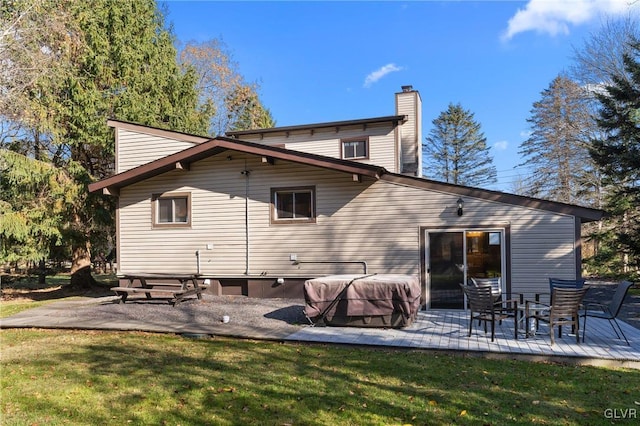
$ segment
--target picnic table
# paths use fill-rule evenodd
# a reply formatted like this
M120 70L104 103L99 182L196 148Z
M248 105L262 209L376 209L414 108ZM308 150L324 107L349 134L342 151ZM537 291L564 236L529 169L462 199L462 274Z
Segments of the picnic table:
M125 303L130 294L145 294L146 299L163 298L169 298L169 302L175 306L186 298L195 295L198 299L202 299L202 292L208 285L198 283L198 274L173 274L151 273L134 273L118 276L126 281L125 285L110 288L120 297L119 303Z

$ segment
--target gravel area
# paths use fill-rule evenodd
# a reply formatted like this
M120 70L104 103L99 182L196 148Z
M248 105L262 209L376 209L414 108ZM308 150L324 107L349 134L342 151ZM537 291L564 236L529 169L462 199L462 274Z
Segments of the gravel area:
M287 327L305 325L310 324L303 313L304 299L258 299L241 296L216 296L204 293L201 301L189 299L171 308L167 301L153 301L143 300L139 302L129 301L125 304L107 303L86 308L80 314L84 317L101 317L105 319L116 319L126 317L142 321L155 322L159 320L184 322L197 318L198 322L215 323L222 322L223 315L228 315L231 322L248 326L271 327ZM619 315L620 319L640 329L640 295L633 295L628 293ZM590 281L586 283L590 288L585 299L603 301L610 301L617 286L617 282L599 281Z
M240 336L252 338L282 338L298 331L309 323L304 314L304 299L258 299L241 296L218 296L204 293L202 300L188 299L174 307L167 300L159 299L152 300L131 298L124 304L117 303L116 296L87 298L66 304L57 308L53 305L44 305L41 309L52 309L41 317L45 323L57 324L64 327L81 324L90 328L116 328L125 330L130 329L184 333L198 333ZM640 295L628 294L620 314L619 318L640 330ZM586 299L605 301L610 301L616 287L615 282L593 281L586 284L591 286ZM33 311L26 311L17 315L25 318L25 324L35 320ZM229 323L222 323L223 316L229 316Z
M168 324L175 325L186 324L186 330L228 330L230 334L236 334L232 330L255 330L258 334L254 337L260 337L260 330L267 330L275 336L293 333L309 323L304 314L304 299L257 299L240 296L218 296L203 294L202 300L188 299L173 307L167 300L157 299L152 300L131 298L124 304L118 303L115 297L106 297L99 303L82 304L72 310L65 311L62 315L89 322L105 322L159 325ZM223 323L223 316L229 316L229 323Z

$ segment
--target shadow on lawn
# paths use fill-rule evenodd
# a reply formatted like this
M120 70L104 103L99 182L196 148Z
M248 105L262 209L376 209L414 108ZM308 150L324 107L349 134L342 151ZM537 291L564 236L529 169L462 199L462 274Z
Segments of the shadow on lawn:
M84 286L71 286L69 283L70 278L67 276L59 276L47 277L45 284L38 284L37 277L21 277L17 279L8 280L6 277L2 277L2 287L0 291L1 300L6 301L19 300L42 301L53 300L77 296L88 297L101 297L113 295L113 292L109 289L118 283L117 278L111 275L105 275L101 276L96 276L96 284Z
M510 361L480 361L460 357L434 356L420 352L356 350L350 348L328 349L322 346L280 345L223 339L205 340L184 340L174 337L159 340L148 335L114 335L113 341L103 341L99 344L88 343L58 353L47 361L55 364L56 374L76 383L92 387L91 392L101 396L104 412L83 406L83 419L96 423L213 424L297 424L317 425L330 423L371 424L409 423L414 424L478 423L491 424L527 423L536 418L577 424L602 419L603 401L599 398L571 401L571 395L586 393L596 395L602 390L602 379L590 377L590 368L566 368L550 365L521 364ZM49 410L63 411L65 407L48 406ZM611 395L622 400L624 394Z

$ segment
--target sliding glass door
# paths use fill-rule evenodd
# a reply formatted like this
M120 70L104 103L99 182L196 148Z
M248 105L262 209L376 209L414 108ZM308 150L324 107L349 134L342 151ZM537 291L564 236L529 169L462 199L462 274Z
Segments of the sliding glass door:
M484 278L503 277L503 231L487 229L472 230L440 231L427 231L426 239L427 287L429 307L435 309L462 309L464 305L464 296L460 287L460 283L466 283L469 278Z

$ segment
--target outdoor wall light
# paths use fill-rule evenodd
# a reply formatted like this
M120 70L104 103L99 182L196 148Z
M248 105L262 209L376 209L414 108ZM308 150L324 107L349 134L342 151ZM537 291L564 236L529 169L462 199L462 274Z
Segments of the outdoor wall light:
M457 214L458 216L462 216L463 214L463 210L464 202L462 198L459 198L457 201Z

